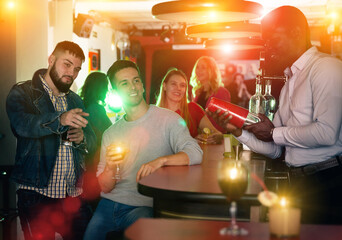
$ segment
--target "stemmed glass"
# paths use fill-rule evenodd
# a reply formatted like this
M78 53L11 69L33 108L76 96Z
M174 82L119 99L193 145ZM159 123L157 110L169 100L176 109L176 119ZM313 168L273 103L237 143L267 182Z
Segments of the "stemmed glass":
M116 171L114 177L114 179L118 180L121 179L120 166L120 165L118 162L116 165Z
M218 179L219 185L223 193L231 204L230 206L231 222L230 226L221 229L220 232L221 235L231 235L235 236L240 235L247 235L248 231L244 229L239 227L236 222L237 205L236 202L245 192L247 188L248 184L248 171L246 166L242 162L238 160L238 152L236 152L236 160L232 159L225 159L221 160L219 164L218 175Z
M121 175L120 164L123 160L127 151L125 147L122 146L122 144L114 143L116 144L112 144L107 147L107 156L110 157L111 161L114 165L115 163L116 170L115 174L112 179L119 180L121 179Z

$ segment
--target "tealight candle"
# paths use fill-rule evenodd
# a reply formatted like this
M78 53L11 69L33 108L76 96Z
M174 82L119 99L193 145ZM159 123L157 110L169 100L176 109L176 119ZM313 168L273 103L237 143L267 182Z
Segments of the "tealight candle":
M286 198L281 198L278 205L272 206L269 210L269 223L270 231L271 235L274 235L278 237L291 237L298 236L300 232L300 220L301 212L299 208L289 207Z

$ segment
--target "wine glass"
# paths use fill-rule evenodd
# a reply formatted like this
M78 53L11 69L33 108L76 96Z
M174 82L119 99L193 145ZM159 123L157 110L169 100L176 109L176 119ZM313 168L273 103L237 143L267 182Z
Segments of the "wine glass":
M231 235L235 236L240 235L247 235L248 231L244 229L239 227L236 222L237 205L236 202L245 192L247 188L248 184L248 171L245 165L240 161L232 159L224 159L219 162L218 177L218 182L221 189L223 193L227 198L228 201L231 202L230 209L231 219L231 223L229 227L222 228L220 231L220 235Z
M118 162L116 165L116 171L114 177L115 180L117 180L121 179L120 166L120 165Z
M112 179L119 180L121 179L121 175L120 164L123 160L127 151L125 147L121 146L123 145L119 143L115 143L110 145L107 147L107 155L115 165L116 169L115 174Z

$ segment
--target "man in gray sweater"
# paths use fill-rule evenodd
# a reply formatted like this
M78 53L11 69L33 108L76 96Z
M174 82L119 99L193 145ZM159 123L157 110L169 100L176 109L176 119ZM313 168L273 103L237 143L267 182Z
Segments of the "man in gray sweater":
M171 111L147 104L143 97L144 90L139 70L135 63L125 60L117 60L110 68L107 73L112 85L116 89L122 100L124 109L126 113L123 118L107 129L103 135L100 162L98 166L98 179L102 191L101 196L102 198L89 224L84 239L105 239L106 233L113 231L119 232L124 230L140 217L153 217L152 199L137 193L137 182L143 177L147 176L163 166L200 164L202 160L202 151L195 139L191 137L184 121L179 115ZM122 154L110 147L120 145L126 147L126 154ZM115 179L117 163L120 163L120 180Z

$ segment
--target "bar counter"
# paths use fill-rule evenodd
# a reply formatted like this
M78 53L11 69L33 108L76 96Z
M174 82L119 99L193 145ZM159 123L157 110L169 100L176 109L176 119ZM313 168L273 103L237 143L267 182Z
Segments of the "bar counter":
M220 236L219 231L222 228L228 226L229 222L219 221L205 221L191 220L169 219L140 219L129 227L125 232L125 238L132 240L157 240L161 239L166 240L216 240L223 239L256 240L272 240L281 239L270 236L268 223L243 222L239 222L238 225L248 230L249 234L246 236ZM330 240L337 240L341 239L342 233L342 225L310 225L302 224L299 237L290 238L293 240L321 240L325 239Z
M142 179L138 182L138 191L142 194L153 198L154 213L155 217L181 218L185 219L226 220L229 218L229 204L219 188L217 177L217 171L219 160L223 159L224 146L222 145L202 145L203 153L203 160L200 165L186 166L169 166L161 168L152 174ZM260 185L250 177L247 190L243 197L237 202L238 206L238 220L247 221L260 221L259 208L252 207L261 205L257 199L257 194L262 190ZM246 164L250 172L254 173L263 180L265 175L266 163L266 158L259 157L257 158L253 157L249 160L243 160Z

